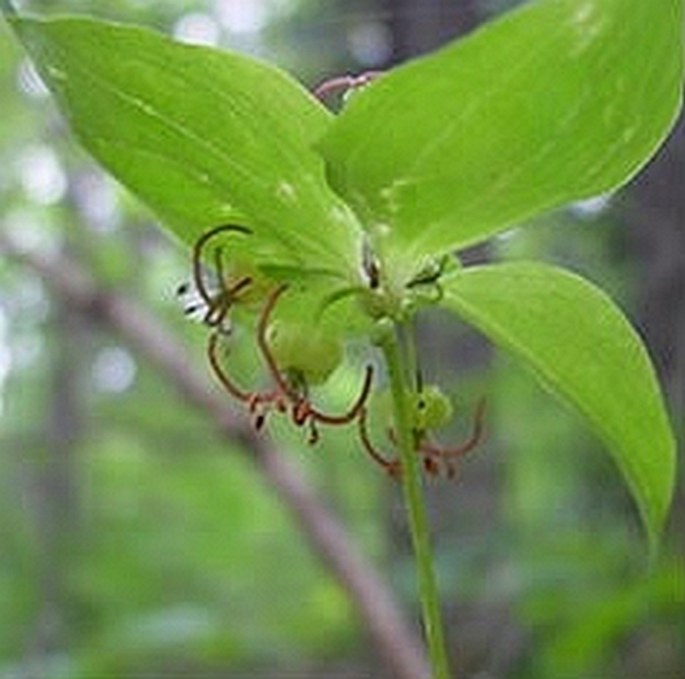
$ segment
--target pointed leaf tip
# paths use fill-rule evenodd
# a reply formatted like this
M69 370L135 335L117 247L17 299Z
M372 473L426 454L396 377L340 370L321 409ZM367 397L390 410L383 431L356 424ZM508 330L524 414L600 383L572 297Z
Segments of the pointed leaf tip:
M683 82L683 0L534 0L437 52L392 71L356 95L324 136L321 145L332 186L357 209L371 230L377 223L391 229L396 249L412 252L408 259L445 252L483 240L547 209L611 190L628 180L654 153L670 129L680 108Z
M582 415L608 447L630 490L639 510L654 553L670 505L675 483L675 443L653 367L642 341L625 317L605 293L581 277L559 268L533 263L510 263L462 269L443 282L445 294L442 304L479 330L529 368L555 396L560 397Z

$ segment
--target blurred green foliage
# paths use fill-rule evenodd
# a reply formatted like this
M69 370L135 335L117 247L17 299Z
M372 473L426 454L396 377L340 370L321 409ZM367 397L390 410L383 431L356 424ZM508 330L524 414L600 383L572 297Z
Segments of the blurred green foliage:
M140 357L97 328L81 327L65 339L63 308L34 275L0 256L0 677L201 676L269 676L331 676L332 668L368 666L368 652L345 593L332 581L252 465L219 442L205 422ZM446 441L468 432L470 407L483 392L489 399L488 446L464 464L461 481L431 488L441 582L455 634L472 670L515 679L682 677L685 664L685 564L681 537L669 535L661 560L651 573L646 572L637 519L617 476L581 423L549 400L522 371L503 358L493 360L471 332L439 314L425 321L426 381L438 380L455 398L457 421L443 432ZM203 366L204 329L184 320L173 291L188 275L187 253L161 239L147 212L95 168L67 135L51 103L35 88L22 53L0 22L0 227L32 244L69 253L94 270L100 279L133 295L169 323L170 331L191 345L198 365ZM275 426L276 437L345 520L367 554L411 605L411 562L392 487L342 431L327 435L324 449L300 450L298 435L286 426ZM491 250L508 259L539 257L584 272L630 310L641 284L637 263L627 254L623 201L597 212L564 211L492 244ZM271 3L277 10L253 44L243 33L223 38L294 68L308 82L343 68L358 70L341 36L354 21L331 3ZM65 464L72 482L58 515L50 515L50 454L58 448L51 432L59 392L57 363L69 338L78 343L73 373L78 424ZM27 3L42 14L69 10L154 25L170 32L184 13L206 10L210 2L62 1ZM322 396L331 407L347 403L357 384L357 370L341 370L331 393ZM239 377L257 379L253 355L236 356ZM37 161L53 181L41 186L36 179ZM636 520L626 529L626 514Z

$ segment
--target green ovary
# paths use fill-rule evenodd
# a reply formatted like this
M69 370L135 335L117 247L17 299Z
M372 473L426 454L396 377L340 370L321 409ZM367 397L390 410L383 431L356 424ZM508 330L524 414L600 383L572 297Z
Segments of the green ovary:
M304 378L306 384L322 384L341 363L343 356L343 348L341 340L312 325L283 320L277 320L270 324L267 335L267 339L272 353L280 370L284 372L297 374Z

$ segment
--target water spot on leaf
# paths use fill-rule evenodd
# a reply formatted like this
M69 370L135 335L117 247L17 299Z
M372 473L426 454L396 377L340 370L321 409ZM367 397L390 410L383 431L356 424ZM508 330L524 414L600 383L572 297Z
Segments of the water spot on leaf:
M571 17L571 24L577 32L579 39L571 55L576 58L592 47L596 39L601 36L605 28L606 20L600 14L597 4L590 0L579 4L575 12Z
M395 180L391 185L381 190L380 194L386 206L387 212L391 215L396 215L400 208L400 195L402 190L414 182L407 178L401 178Z
M158 115L153 106L141 99L137 98L132 98L140 109L149 115L154 116Z
M282 181L277 184L276 190L276 194L277 198L283 202L290 203L294 203L297 197L297 192L294 186L290 182Z
M624 143L628 143L634 139L638 132L638 130L634 125L625 129L622 134L621 138Z
M583 3L579 4L573 17L574 22L579 25L583 25L592 20L593 17L596 12L596 8L593 2L588 1Z
M349 223L349 213L343 208L338 205L335 206L330 209L330 214L333 220L342 223Z
M63 70L49 64L46 69L49 76L55 80L61 81L65 81L67 78L66 74Z

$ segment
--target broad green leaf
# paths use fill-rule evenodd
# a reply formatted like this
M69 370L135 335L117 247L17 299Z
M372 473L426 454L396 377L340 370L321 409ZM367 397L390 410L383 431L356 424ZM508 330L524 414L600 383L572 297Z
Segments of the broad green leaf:
M385 75L355 95L321 142L331 184L358 212L368 227L384 232L406 262L480 241L542 210L611 190L630 178L654 152L670 128L680 106L683 71L683 0L541 0L530 2L465 39Z
M22 18L10 20L73 128L87 149L124 184L150 205L187 242L192 242L207 227L238 219L255 230L255 249L266 248L271 258L303 267L325 268L346 273L355 257L359 229L350 211L326 185L322 160L310 147L330 123L330 114L290 77L275 68L239 54L177 43L145 29L84 19L35 20Z
M483 332L497 345L510 352L536 374L553 394L560 396L584 416L608 447L634 496L654 548L671 501L675 477L675 444L652 365L642 342L623 315L605 294L587 281L567 271L546 265L529 263L512 263L468 268L458 271L443 282L445 295L443 305Z

